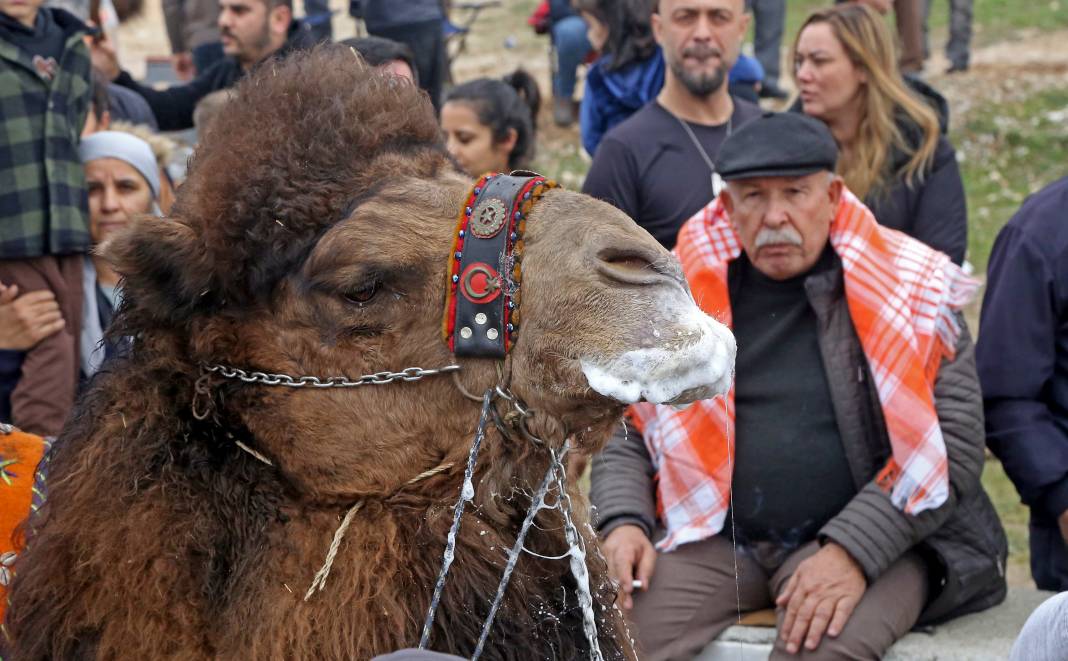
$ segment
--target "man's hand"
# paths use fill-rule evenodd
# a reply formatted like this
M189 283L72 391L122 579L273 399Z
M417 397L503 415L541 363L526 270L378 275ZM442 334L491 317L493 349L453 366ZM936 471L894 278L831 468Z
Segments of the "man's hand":
M844 548L832 542L827 544L812 556L801 562L776 601L776 606L787 608L780 635L786 643L787 652L793 654L799 652L802 642L807 650L816 650L825 633L834 638L839 635L865 592L866 580L860 567Z
M19 297L17 285L6 286L0 283L0 349L25 351L33 347L39 342L62 329L64 324L59 307L52 292L47 290L37 290Z
M1068 544L1068 510L1067 510L1061 514L1058 519L1059 527L1066 544Z
M183 52L172 55L171 62L174 70L178 78L183 82L188 82L194 77L195 73L194 61L191 52Z
M624 610L630 610L633 605L632 594L634 590L633 580L641 580L643 589L648 589L656 559L656 552L652 544L641 527L634 525L621 525L609 534L602 545L602 549L607 560L611 577L620 585L623 596L621 605Z
M117 55L114 45L107 36L106 34L102 33L97 37L92 38L89 43L90 47L90 53L93 67L97 69L108 81L112 81L117 78L120 72Z

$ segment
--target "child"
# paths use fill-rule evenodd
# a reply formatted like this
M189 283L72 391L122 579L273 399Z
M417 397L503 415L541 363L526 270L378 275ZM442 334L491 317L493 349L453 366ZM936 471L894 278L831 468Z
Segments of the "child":
M487 172L506 172L527 167L533 156L535 145L536 119L540 105L540 94L536 82L530 74L520 69L500 79L480 78L453 87L446 95L441 114L441 121L449 153L470 176L477 177Z
M82 257L90 245L87 223L84 175L77 148L90 102L90 54L83 39L88 28L67 11L41 7L43 0L0 0L0 282L18 286L22 292L51 290L67 323L62 330L42 340L24 354L19 381L12 394L12 422L25 430L40 435L57 435L70 412L78 377L77 339L80 331Z

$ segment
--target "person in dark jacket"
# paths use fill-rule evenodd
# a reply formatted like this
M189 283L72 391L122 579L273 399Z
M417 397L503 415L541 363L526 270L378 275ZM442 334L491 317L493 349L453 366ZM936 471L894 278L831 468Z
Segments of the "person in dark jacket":
M588 68L580 110L580 133L584 148L592 156L604 134L653 99L662 89L664 80L664 62L650 25L651 13L649 0L577 0L572 4L586 25L589 43L601 56Z
M172 51L172 65L180 80L189 81L196 75L204 72L213 64L224 57L218 26L219 5L217 0L161 0L165 24Z
M416 65L414 54L408 46L402 43L380 37L368 36L346 39L340 42L343 45L350 47L358 53L368 65L409 80L418 85L418 69Z
M185 130L194 126L193 117L197 102L212 92L231 87L254 66L269 57L283 57L292 50L310 47L314 42L314 38L303 23L292 18L292 0L219 0L220 8L219 25L225 58L209 67L190 82L163 90L156 90L135 81L129 73L120 69L114 48L105 38L92 44L93 65L110 80L141 95L151 107L161 131Z
M842 151L838 169L852 192L865 201L881 224L902 231L949 255L957 264L963 263L967 246L967 210L963 184L954 149L943 134L936 99L930 104L915 93L920 87L905 82L896 66L891 33L877 13L862 4L843 4L811 14L798 33L794 49L794 75L803 112L826 122Z
M987 284L981 315L977 357L984 398L988 446L1000 460L1030 511L1031 574L1040 590L1068 591L1068 325L1068 229L1064 212L1068 207L1068 178L1063 178L1030 197L997 236L990 259Z
M350 4L350 14L363 20L369 34L402 43L408 46L414 54L420 88L427 92L435 109L440 111L441 95L448 64L443 30L444 16L441 0L352 0Z
M41 0L22 1L0 0L0 283L18 286L21 292L51 291L67 323L62 330L42 340L21 357L21 375L12 394L13 422L24 430L40 435L57 435L72 408L77 380L77 335L80 322L81 258L91 245L85 216L86 200L84 177L76 149L90 105L90 56L84 42L87 26L65 10L41 6Z
M878 658L915 624L939 621L994 605L1004 599L1007 543L995 510L979 484L984 461L982 406L971 341L960 310L979 287L948 257L899 232L881 226L834 174L837 148L825 125L801 114L767 114L736 131L721 147L716 167L728 184L718 199L682 227L676 250L696 301L731 327L737 342L735 382L726 402L702 400L683 410L641 402L628 409L629 424L592 460L591 499L609 568L618 584L646 659L690 659L737 619L736 611L778 607L778 636L771 658Z

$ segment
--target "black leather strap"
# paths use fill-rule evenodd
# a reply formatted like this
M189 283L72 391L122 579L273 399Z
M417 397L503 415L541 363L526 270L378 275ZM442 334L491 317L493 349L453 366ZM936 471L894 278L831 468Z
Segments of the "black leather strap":
M455 322L453 330L453 352L458 356L504 358L507 352L506 339L515 328L508 323L508 311L515 308L514 298L518 285L513 278L517 229L522 214L520 197L525 187L535 176L497 175L487 181L470 207L464 210L468 216L461 249L453 255L460 263L455 298Z

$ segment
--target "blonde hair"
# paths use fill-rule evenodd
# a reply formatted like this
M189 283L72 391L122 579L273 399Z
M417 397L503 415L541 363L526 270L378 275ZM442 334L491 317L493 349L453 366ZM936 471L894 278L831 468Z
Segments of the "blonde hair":
M813 12L801 27L795 40L792 58L796 59L797 47L801 34L808 26L821 23L828 25L854 65L866 73L866 84L861 87L861 115L855 139L850 149L839 158L837 170L850 190L860 198L885 192L893 179L900 178L909 186L922 181L932 162L940 135L939 120L934 110L907 87L898 70L896 48L891 34L882 18L865 5L849 3ZM900 111L921 130L922 138L918 145L910 144L898 125L896 116ZM910 157L900 169L893 171L893 154L896 150Z

